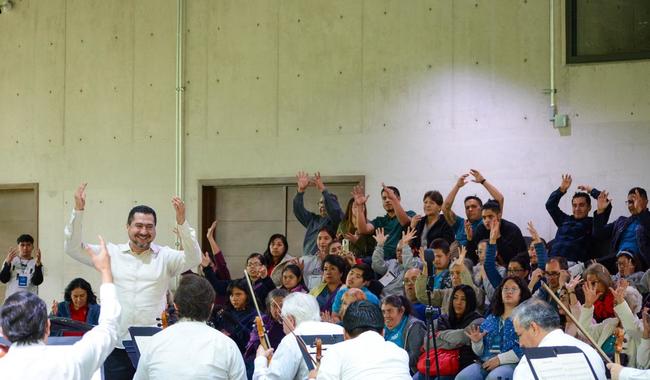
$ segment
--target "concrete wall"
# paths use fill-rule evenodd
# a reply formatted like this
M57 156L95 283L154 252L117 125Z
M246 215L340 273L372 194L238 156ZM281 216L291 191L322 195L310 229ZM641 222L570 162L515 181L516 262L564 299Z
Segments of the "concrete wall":
M378 191L380 181L400 186L406 206L420 211L422 192L432 188L446 193L459 174L478 167L506 196L506 217L523 227L526 220L534 220L545 238L551 237L555 230L542 205L550 192L559 185L561 172L573 172L576 183L589 183L612 191L615 215L626 212L623 201L629 186L648 186L645 164L650 157L650 65L648 61L564 66L562 9L556 9L556 67L559 111L570 115L571 128L561 132L552 128L547 119L549 76L548 5L547 1L427 0L309 0L188 0L185 34L185 186L191 224L198 225L198 179L290 176L302 169L332 175L365 175L371 196L369 215L381 213ZM40 242L48 275L41 293L45 299L60 298L63 287L73 276L98 277L62 255L62 230L72 204L72 193L78 182L89 181L85 236L91 238L100 232L111 241L125 241L124 223L129 206L145 202L159 210L159 243L172 243L173 212L169 200L174 191L175 5L174 0L17 0L12 12L0 15L0 156L6 164L0 176L0 184L39 182ZM487 195L478 185L468 185L459 196L475 193Z

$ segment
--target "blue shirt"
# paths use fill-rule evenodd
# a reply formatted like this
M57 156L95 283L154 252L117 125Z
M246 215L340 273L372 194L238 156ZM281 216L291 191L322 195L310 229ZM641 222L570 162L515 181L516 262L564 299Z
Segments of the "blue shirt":
M337 314L340 312L342 301L343 294L348 290L347 286L341 286L336 295L334 302L332 306L332 312ZM375 294L369 291L367 287L362 287L361 289L365 294L368 301L378 306L380 306L379 300Z
M455 232L455 238L461 246L467 246L467 236L465 231L464 224L465 219L457 215L456 216L456 220L452 228ZM482 219L479 219L471 223L472 228L473 232L478 226L482 224Z
M408 316L404 314L399 324L395 328L391 329L385 326L384 329L384 334L385 340L395 343L399 348L404 348L404 329L406 326L408 320Z
M622 234L618 250L619 252L625 250L637 254L639 253L639 248L637 243L636 232L640 224L639 219L635 218L628 226Z

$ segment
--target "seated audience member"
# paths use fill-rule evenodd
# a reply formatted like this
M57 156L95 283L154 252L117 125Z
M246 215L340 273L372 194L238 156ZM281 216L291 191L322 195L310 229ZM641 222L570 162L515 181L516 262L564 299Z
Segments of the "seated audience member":
M433 285L433 289L446 289L452 287L450 274L449 272L449 268L451 260L449 245L445 239L437 239L430 243L434 254L434 258L433 263L435 272L431 274Z
M323 259L322 266L322 272L323 272L321 284L310 291L310 294L317 299L321 312L331 312L335 296L343 283L343 279L347 276L348 266L346 262L339 256L330 254Z
M284 289L290 292L290 293L297 292L307 293L308 292L303 279L302 273L299 267L293 264L289 264L283 269L282 284L281 289Z
M607 224L612 210L611 201L608 197L609 195L607 191L602 191L598 197L597 206L597 210L594 215L593 228L593 234L595 238L602 239L610 239L610 253L614 254L624 250L636 254L641 265L637 270L646 270L650 264L650 213L647 208L648 202L647 194L645 189L638 187L634 187L628 193L627 205L630 213L629 217L622 216L611 223Z
M317 379L330 380L385 379L410 380L409 359L407 352L390 342L385 341L382 335L384 324L381 311L377 305L367 301L358 301L351 304L348 308L343 319L345 341L330 346L323 357L318 372Z
M560 291L559 297L562 302L570 311L575 318L579 318L582 304L584 301L584 294L581 286L577 285L581 283L581 275L577 275L564 285L564 289ZM569 318L561 307L558 307L557 309L564 332L569 335L574 337L579 338L580 334L578 329L574 322Z
M102 306L98 325L84 335L81 340L70 346L46 346L51 327L47 315L47 306L38 296L26 291L19 291L7 297L0 311L0 329L3 335L12 345L0 361L0 374L3 380L58 379L73 380L90 379L100 367L112 350L118 339L118 332L121 309L113 282L110 257L104 242L100 237L100 248L97 254L89 248L87 252L95 268L100 272L102 284L100 288Z
M614 308L614 295L608 290L614 286L609 272L602 264L592 264L583 272L583 278L589 283L591 288L595 288L597 297L593 304L593 317L596 322L601 322L605 319L615 317Z
M74 278L67 286L64 292L64 302L58 303L55 300L52 306L52 315L58 317L70 318L70 319L92 325L96 325L99 323L100 307L97 303L97 299L89 283L85 280L81 278ZM62 336L82 336L84 332L72 331L64 331Z
M433 289L431 292L431 306L440 307L443 314L449 314L448 307L450 303L453 288L462 284L472 287L477 297L479 307L484 303L483 293L481 289L477 288L473 283L469 269L466 264L467 260L465 259L466 251L462 246L458 259L455 260L450 267L451 286L444 289ZM430 281L427 275L428 271L425 264L422 274L417 277L415 285L416 298L423 304L428 304L427 282Z
M150 341L142 350L134 380L163 379L246 379L246 372L240 351L234 341L222 333L208 326L206 322L210 317L212 311L215 293L208 281L194 274L187 274L182 277L174 297L174 305L179 314L179 321L152 336Z
M355 288L361 289L365 294L368 301L376 305L380 304L378 297L367 288L373 274L371 268L364 264L357 264L351 268L347 275L346 281L346 285L341 287L337 293L332 308L332 314L336 317L340 317L340 311L342 298L344 294L348 289Z
M266 310L269 310L269 313L262 316L262 321L268 336L271 348L277 349L280 342L285 336L280 315L284 299L290 293L283 289L275 289L268 294L266 301ZM257 350L260 345L260 338L257 329L253 329L250 334L244 355L244 359L247 369L247 374L249 378L252 376L253 369L252 365L255 359ZM249 362L251 365L249 368Z
M468 233L470 241L478 226L482 224L482 217L481 215L483 203L481 199L475 195L467 196L464 200L464 204L466 219L464 219L453 212L451 208L459 190L468 182L466 180L470 173L474 178L472 182L478 183L484 186L492 198L498 202L503 211L504 199L502 194L488 181L477 170L471 169L469 174L464 174L460 176L448 194L442 206L442 211L445 219L452 228L455 233L455 239L462 246L467 246L468 242ZM471 256L472 261L477 262L477 257Z
M258 348L254 371L252 379L272 379L276 380L295 379L307 379L309 371L295 336L322 335L343 335L343 327L327 322L321 322L319 306L314 297L310 295L301 293L292 293L285 298L282 307L281 317L283 321L284 331L286 335L282 340L275 351ZM324 358L329 354L329 349L324 351ZM269 364L270 355L274 354Z
M206 278L210 281L207 271L211 272L210 276L214 275L214 279L221 281L229 281L232 279L223 253L220 247L215 240L216 232L218 221L215 220L211 225L206 233L206 237L211 248L211 253L207 254L209 260L202 259L201 268L203 271ZM225 287L224 291L220 293L217 291L215 298L215 305L224 305L227 301L225 294Z
M323 313L322 316L323 321L334 323L341 325L341 321L344 316L348 306L356 301L367 300L366 294L362 290L358 288L351 288L346 290L341 299L341 305L338 314L327 313Z
M229 300L225 307L215 312L213 319L215 328L230 337L236 344L242 354L244 353L246 344L247 344L256 314L248 285L245 279L240 279L232 282L228 287L227 292Z
M329 192L323 183L319 172L315 173L311 180L306 172L299 172L296 176L297 180L297 192L293 200L293 212L296 218L306 229L303 245L303 255L312 255L316 250L316 237L319 231L324 227L335 232L343 217L343 213L337 199L336 195ZM304 205L304 192L310 184L314 185L322 195L318 203L320 213L316 214L307 210Z
M636 284L637 290L645 296L648 296L648 293L650 293L650 269L648 269L643 275L640 281Z
M572 181L572 177L568 174L564 174L559 188L552 192L546 203L546 209L552 218L555 224L558 228L549 254L551 256L561 256L571 263L584 262L588 261L592 243L591 239L593 224L593 218L588 216L591 209L591 203L590 194L583 192L576 192L572 197L571 203L572 207L572 215L565 214L559 207L560 200L564 196L571 185ZM597 199L599 193L597 190L589 189L592 196ZM579 186L579 190L585 190L588 186Z
M379 281L384 285L382 293L383 296L396 295L404 295L403 279L405 272L410 269L420 265L419 258L414 257L409 247L409 241L415 236L415 230L409 227L407 232L402 232L402 238L398 244L396 251L396 259L385 260L384 256L383 247L387 239L382 228L376 228L374 238L377 243L375 250L372 257L372 268L377 275L381 277Z
M387 239L384 245L384 251L385 259L392 259L396 257L396 248L401 236L401 232L404 226L410 225L410 218L416 214L412 211L405 211L402 207L400 201L400 195L399 191L396 187L383 185L381 192L382 205L386 213L385 215L374 219L368 223L365 212L357 212L359 234L363 234L372 235L376 228L383 228ZM355 204L362 210L365 210L365 205L369 197L365 193L361 184L354 187L352 194L355 200Z
M390 295L383 299L381 305L381 309L384 319L384 329L383 333L385 340L395 343L397 346L406 350L409 355L409 366L411 374L416 373L418 359L421 353L422 344L426 334L426 328L423 322L417 318L411 315L411 306L407 299L401 295Z
M324 259L329 253L329 247L334 238L334 233L327 228L322 228L317 235L317 250L314 254L295 259L291 262L302 268L303 275L306 286L310 291L319 285L322 280L322 264Z
M486 253L489 240L485 239L478 243L477 252L479 261L473 268L473 280L475 285L483 290L484 294L485 294L486 306L489 306L489 300L491 300L494 294L495 288L489 280L485 268ZM506 268L497 261L498 257L495 251L494 255L497 259L495 261L496 270L500 278L503 279L506 275Z
M31 256L34 250L34 238L26 233L17 237L17 247L11 247L3 264L2 270L0 272L0 282L7 284L4 297L8 297L12 294L18 291L23 290L38 294L38 287L43 281L43 268L41 260L41 251L37 247L35 257Z
M425 313L426 305L420 302L417 296L415 287L417 278L421 275L421 270L418 268L411 268L405 272L403 281L404 285L404 294L411 304L412 308L412 312L414 316L423 321L424 321L425 317Z
M637 366L637 348L639 347L643 332L640 327L640 322L636 316L641 309L642 301L641 296L636 289L628 286L624 280L618 284L617 290L609 288L604 292L612 294L615 306L613 310L616 316L607 318L597 323L592 322L596 301L599 297L598 288L588 281L583 285L585 300L579 316L579 323L583 327L610 358L614 357L617 327L622 327L625 332L625 339L623 345L622 363Z
M542 272L541 268L536 269L531 275L531 279L528 286L531 291L534 291L533 297L541 299L557 308L559 307L545 289L541 287L540 281L545 282L558 298L564 286L570 279L567 262L565 257L557 256L549 258L546 264L546 270Z
M349 250L358 258L363 258L371 255L375 246L375 241L371 235L360 234L358 230L358 222L357 213L364 212L364 216L367 220L367 213L366 209L355 204L353 197L348 202L344 218L339 225L336 235L337 240L347 239L349 242Z
M263 255L267 270L267 272L270 276L276 287L281 286L282 272L285 266L289 264L295 258L288 254L288 243L286 237L281 234L273 234L270 238L265 251Z
M635 269L639 267L637 257L633 253L626 251L621 251L617 253L617 266L618 272L612 276L612 281L617 282L621 279L624 279L628 281L630 285L638 289L639 285L641 284L644 273Z
M440 238L446 240L450 245L455 239L454 232L452 228L446 221L444 217L441 213L441 207L443 203L443 197L439 191L428 191L424 194L423 201L423 208L424 216L415 215L411 220L411 227L415 229L416 233L412 243L412 247L414 251L428 248L433 241Z
M524 348L558 346L567 346L576 347L584 353L598 380L606 380L605 368L604 363L597 351L588 344L564 333L561 328L560 317L554 308L543 300L531 299L517 306L511 315L519 341L519 345ZM514 372L514 379L522 380L535 379L529 363L526 358L522 357Z
M499 234L496 241L497 250L503 261L506 265L517 253L526 251L526 245L524 239L518 226L513 223L502 218L502 211L498 202L490 200L483 205L482 214L483 224L478 226L467 246L468 252L472 254L471 258L476 262L475 257L475 252L478 244L481 240L490 238L490 229L494 224L495 221L499 223Z
M448 307L449 312L443 315L438 319L437 326L438 335L436 337L436 344L439 349L451 350L458 349L459 370L463 369L476 361L478 358L472 349L470 340L466 333L469 330L474 326L479 326L484 320L482 316L476 311L477 305L477 299L474 291L472 287L465 285L458 285L453 288ZM442 375L438 380L448 380ZM434 346L432 341L429 343L432 350ZM453 376L448 376L449 379L453 379ZM419 379L423 378L422 372Z
M531 294L525 283L521 278L514 276L507 276L496 290L490 313L479 327L472 327L468 335L472 342L472 348L475 354L479 356L482 362L472 364L462 370L457 376L456 380L473 379L483 379L512 378L514 369L522 354L517 335L515 332L511 317L513 310L522 302L530 298Z
M331 255L340 255L342 252L343 247L340 241L336 239L333 239L329 244L327 248L327 253Z

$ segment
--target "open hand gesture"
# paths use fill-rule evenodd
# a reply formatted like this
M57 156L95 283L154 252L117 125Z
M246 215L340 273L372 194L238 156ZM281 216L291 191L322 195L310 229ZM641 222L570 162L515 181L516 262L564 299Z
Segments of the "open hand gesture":
M91 259L95 268L102 274L102 280L105 282L112 282L111 261L110 256L108 252L106 244L104 240L101 236L98 236L100 243L100 250L96 255L93 250L93 249L87 246L85 247L86 253Z
M475 169L470 169L470 174L475 178L471 181L477 183L482 184L485 180L484 176L477 170Z
M496 219L494 219L491 224L489 242L491 244L496 244L497 241L500 237L500 221Z
M591 308L596 301L600 295L597 291L597 285L593 285L589 282L588 281L583 284L583 289L585 300L584 307L587 308Z
M35 251L35 264L38 266L42 265L42 264L41 260L42 256L40 248L36 248Z
M468 174L462 174L457 180L455 186L458 188L460 188L467 184L467 177L470 175Z
M366 203L370 196L371 195L365 194L363 186L359 184L359 185L354 186L354 187L351 194L354 198L355 202L358 206L362 206Z
M401 247L406 246L416 237L416 233L417 231L413 228L409 226L408 228L407 226L407 231L402 231L402 237L400 241Z
M466 235L468 241L472 241L473 237L473 229L471 223L468 219L465 219L464 224L464 228Z
M58 302L55 300L54 300L51 307L51 313L54 317L55 316L58 314Z
M377 228L375 229L375 233L373 236L377 243L377 246L383 247L383 246L389 235L384 235L384 228Z
M422 215L418 214L412 217L411 216L410 226L411 228L415 228L420 221L423 217Z
M382 186L383 192L385 192L388 199L392 202L399 202L399 200L393 189L392 189L388 187L382 182L381 184Z
M313 180L313 182L316 186L319 192L321 192L325 190L325 186L321 178L320 172L316 172L314 175Z
M463 265L461 266L463 269L463 270L467 269L466 265L464 265L464 261L466 257L467 251L466 247L464 246L460 246L459 253L458 262Z
M579 274L574 277L567 283L566 282L565 287L569 292L573 292L576 286L580 283L581 279L581 275Z
M75 206L75 210L79 211L84 210L85 206L86 197L85 190L87 183L82 183L77 189L74 194Z
M211 259L209 254L207 251L202 254L201 264L200 262L200 264L202 268L204 268L208 267L211 263Z
M531 236L532 240L534 244L540 243L541 241L540 237L537 231L534 226L532 221L529 221L527 227L528 230Z
M178 225L180 225L184 224L186 219L185 214L186 210L184 202L178 197L173 197L172 199L172 203L175 210L176 216L176 221Z
M584 185L578 185L578 190L583 191L588 193L592 193L591 192L593 188L592 186L583 184Z
M206 234L207 239L210 240L214 240L215 236L215 233L218 222L216 219L211 225L208 230Z
M600 194L597 200L597 210L598 214L602 214L605 210L611 203L611 201L609 198L609 193L605 190L603 190Z
M17 256L18 252L17 248L14 246L13 246L9 248L7 256L5 260L5 261L7 264L11 264L11 263L16 256Z
M563 174L562 177L562 181L560 186L560 190L562 193L566 193L566 192L569 188L570 187L572 182L572 178L570 174Z
M299 171L296 176L297 184L297 188L298 192L304 192L309 185L310 183L309 175L305 172L301 171Z
M647 200L644 200L641 195L638 189L635 189L635 191L633 195L632 193L633 204L633 208L635 212L635 214L639 214L640 213L646 208L647 208Z
M476 325L472 325L469 330L469 332L466 331L465 334L468 338L469 337L472 342L476 343L480 342L487 333L488 332L481 332L480 327Z

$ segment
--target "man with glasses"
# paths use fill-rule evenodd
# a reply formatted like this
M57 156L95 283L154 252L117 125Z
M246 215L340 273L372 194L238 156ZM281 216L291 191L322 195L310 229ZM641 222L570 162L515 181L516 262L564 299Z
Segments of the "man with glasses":
M404 293L406 297L411 303L413 310L413 315L419 319L424 321L426 305L420 302L417 298L416 294L415 285L417 277L421 274L421 270L418 268L411 268L405 272L403 281L404 287Z
M533 271L529 285L529 289L533 290L536 285L543 280L559 299L562 286L568 281L570 276L567 271L568 267L567 260L563 257L556 256L550 258L547 263L544 271L539 268ZM532 296L547 302L552 305L557 309L559 307L544 288L540 287Z
M611 200L607 191L602 191L598 197L597 210L594 215L593 228L593 236L600 239L610 239L610 254L614 255L618 252L625 251L633 253L639 261L643 270L647 269L650 264L650 213L648 210L648 201L646 189L635 187L628 192L627 205L630 217L621 216L612 223L607 224L612 209Z

